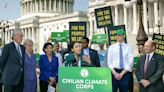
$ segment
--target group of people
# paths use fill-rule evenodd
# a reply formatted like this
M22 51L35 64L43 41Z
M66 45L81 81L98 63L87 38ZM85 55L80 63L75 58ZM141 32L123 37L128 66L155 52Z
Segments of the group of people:
M53 45L50 41L44 44L43 49L44 54L40 56L39 61L39 65L40 73L39 80L40 92L47 92L49 85L56 87L58 80L58 66L69 67L107 67L111 69L112 79L112 88L113 92L118 92L118 88L120 92L133 92L133 76L132 71L134 54L133 56L133 50L128 44L124 42L125 36L125 32L122 30L117 30L117 37L116 35L117 42L109 46L107 50L105 49L103 44L99 44L100 50L97 51L89 47L89 40L87 37L83 37L80 42L72 42L69 46L69 50L61 51L59 49L59 43L55 42ZM4 86L4 92L37 92L37 85L36 64L36 58L33 52L33 41L27 38L23 43L23 45L21 45L23 38L23 34L21 30L17 29L13 31L12 38L13 41L10 43L5 45L3 48L2 54L0 58L0 81ZM145 42L143 52L139 59L135 73L137 77L139 85L139 92L164 92L164 84L162 78L164 71L164 56L154 53L155 47L155 43L152 39Z

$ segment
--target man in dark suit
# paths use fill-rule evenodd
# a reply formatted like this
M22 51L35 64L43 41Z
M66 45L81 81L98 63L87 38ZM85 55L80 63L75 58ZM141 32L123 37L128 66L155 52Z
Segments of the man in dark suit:
M100 67L100 63L97 51L92 49L88 47L89 43L89 39L87 37L83 37L81 40L82 46L82 54L83 56L82 57L83 61L90 61L92 62L87 62L89 65L97 67ZM88 60L89 59L91 60Z
M164 56L154 53L155 47L155 42L151 40L147 40L149 41L146 41L144 45L145 55L140 56L139 61L137 66L136 75L139 82L139 88L140 92L164 92L164 86L162 78L162 76L164 73L164 63L163 59L164 61Z
M0 72L2 75L2 79L1 79L4 85L4 92L23 92L23 80L24 82L23 78L24 76L23 72L24 70L23 66L24 62L24 57L25 49L23 45L21 45L21 43L23 39L23 34L21 30L19 29L17 29L13 31L12 38L13 41L10 43L5 45L3 49L2 55L0 61Z

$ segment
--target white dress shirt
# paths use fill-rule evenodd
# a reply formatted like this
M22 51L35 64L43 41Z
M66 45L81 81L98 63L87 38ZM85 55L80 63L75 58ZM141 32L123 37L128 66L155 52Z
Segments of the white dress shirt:
M60 53L55 51L55 54L58 59L59 65L59 66L63 66L63 61L62 57Z
M154 54L154 52L152 52L149 54L146 54L146 62L148 58L148 55L149 55L149 60L148 61L150 62Z
M109 50L108 48L108 52L107 59L108 67L112 69L117 68L115 69L120 69L120 65L119 62L120 64L119 55L119 51L120 47L119 44L121 44L117 42L117 43L110 45ZM127 44L123 42L122 44L121 42L122 46L123 58L124 69L130 72L132 71L133 61L134 56L133 53L133 49Z

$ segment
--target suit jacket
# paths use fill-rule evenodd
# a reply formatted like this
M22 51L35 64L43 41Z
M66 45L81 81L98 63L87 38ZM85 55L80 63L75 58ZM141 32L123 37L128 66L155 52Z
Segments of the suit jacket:
M98 67L100 67L100 63L98 53L97 51L90 48L89 49L89 53L91 61L93 66ZM81 55L83 55L84 54L82 49Z
M20 45L22 53L22 63L20 63L20 57L15 45L14 42L12 42L4 46L2 54L0 61L0 71L2 75L2 79L1 79L4 84L12 85L16 85L18 84L23 73L24 57L25 49L23 45Z
M45 53L44 55L41 55L39 59L39 64L40 70L41 74L40 72L40 78L39 76L40 80L47 81L49 80L49 77L55 77L57 80L58 76L58 65L59 67L58 58L53 54L52 53L52 58L51 62L49 62L48 57Z
M141 81L141 79L145 79L149 81L150 81L150 85L148 87L144 88L142 84L139 85L140 91L141 92L164 92L164 86L162 78L162 76L164 73L164 63L163 59L164 61L164 56L154 53L154 54L149 62L149 63L146 74L144 74L144 68L146 57L146 55L141 56L139 59L139 61L137 67L136 74L138 81Z

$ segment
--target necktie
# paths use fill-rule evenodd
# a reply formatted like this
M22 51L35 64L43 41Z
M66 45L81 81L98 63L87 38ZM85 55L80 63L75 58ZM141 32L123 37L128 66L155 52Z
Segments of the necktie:
M145 62L144 69L144 75L146 72L148 67L149 61L149 59L150 55L147 55L147 58Z
M18 44L17 49L19 56L21 65L22 63L22 59L23 61L21 50L20 46Z
M120 68L124 68L123 59L123 58L122 45L120 44L119 43L120 49L119 50L119 54L120 64L119 62Z

